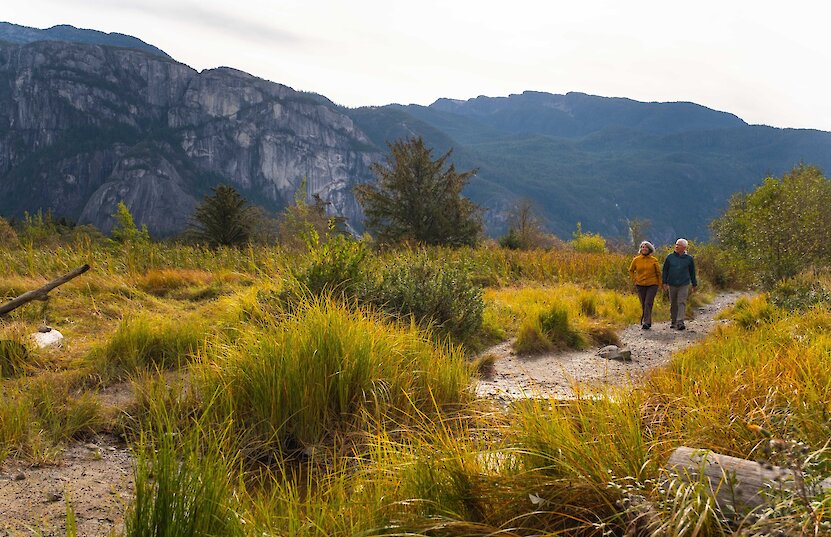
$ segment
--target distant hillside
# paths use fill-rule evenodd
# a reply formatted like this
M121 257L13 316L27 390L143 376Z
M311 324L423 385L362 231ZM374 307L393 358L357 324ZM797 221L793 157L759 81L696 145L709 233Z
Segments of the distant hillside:
M0 41L18 44L26 44L39 41L61 41L95 45L104 45L139 50L161 57L170 58L170 56L162 50L139 39L128 35L117 33L106 33L95 30L85 29L80 29L70 25L59 25L46 29L38 29L0 21Z
M721 212L733 192L750 190L768 175L780 175L803 161L831 172L831 133L748 125L737 116L691 103L649 103L575 93L559 95L530 91L505 97L479 97L467 100L439 99L430 106L396 105L350 109L337 106L324 96L301 92L226 67L198 72L134 37L61 26L41 30L0 22L0 216L15 216L42 208L108 230L117 201L124 200L140 224L146 224L156 236L181 232L197 202L211 186L221 183L234 185L253 201L276 213L293 200L296 190L305 183L308 197L320 194L330 213L346 218L356 232L362 228L362 212L351 191L355 184L372 180L371 163L383 160L389 141L422 135L438 156L451 148L456 166L479 171L464 192L486 209L487 232L494 237L505 232L507 212L520 197L534 200L548 229L567 239L580 221L584 230L619 237L627 236L630 219L649 219L653 226L648 238L665 243L679 236L707 239L709 222Z
M626 236L630 219L649 219L652 223L652 239L668 242L678 236L707 238L709 222L718 215L733 192L751 189L767 175L780 175L802 161L831 171L831 132L750 126L736 116L691 103L646 103L620 98L607 98L575 93L560 95L532 92L506 97L479 97L465 101L440 99L428 107L393 105L347 111L377 145L390 138L421 134L440 151L454 146L457 164L464 167L478 167L480 171L466 193L490 210L487 217L491 234L503 233L507 208L520 196L534 200L551 230L567 239L578 221L588 230L611 236Z

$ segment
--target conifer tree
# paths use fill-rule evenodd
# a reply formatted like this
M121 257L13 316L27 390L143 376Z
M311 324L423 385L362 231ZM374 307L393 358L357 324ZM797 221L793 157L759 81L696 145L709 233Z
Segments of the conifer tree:
M433 161L432 152L420 137L405 141L401 140L389 145L391 152L385 164L376 164L371 167L378 178L378 185L366 184L356 186L356 197L365 210L367 228L381 243L392 243L410 240L426 244L455 246L475 245L482 231L481 210L477 205L461 195L461 191L476 171L458 172L453 164L447 165L451 150Z
M240 246L249 242L255 219L255 210L232 186L220 185L212 189L212 194L206 197L196 209L192 218L189 232L196 241L202 242L213 248L220 246Z

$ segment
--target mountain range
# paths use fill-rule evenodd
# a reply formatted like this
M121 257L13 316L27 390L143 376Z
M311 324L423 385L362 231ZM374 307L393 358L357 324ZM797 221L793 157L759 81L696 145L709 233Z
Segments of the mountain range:
M198 72L134 37L61 26L40 30L0 22L0 215L12 217L42 209L109 230L117 202L124 200L139 224L146 224L156 237L181 232L202 196L218 183L232 184L249 199L275 213L290 204L303 184L309 199L316 194L329 203L327 211L346 218L354 231L362 229L362 212L351 191L354 184L375 180L369 166L384 159L389 141L421 135L437 155L452 149L456 167L479 170L464 193L484 207L488 233L503 234L511 207L519 198L531 198L548 229L566 239L580 221L583 230L610 236L627 236L630 220L650 220L652 240L669 241L676 237L707 238L709 222L718 215L734 192L751 189L767 176L780 175L801 162L831 170L831 133L816 130L782 129L748 124L736 116L691 103L649 103L575 93L560 95L530 91L505 97L479 97L467 100L440 99L429 106L393 105L349 109L320 95L298 91L227 67Z

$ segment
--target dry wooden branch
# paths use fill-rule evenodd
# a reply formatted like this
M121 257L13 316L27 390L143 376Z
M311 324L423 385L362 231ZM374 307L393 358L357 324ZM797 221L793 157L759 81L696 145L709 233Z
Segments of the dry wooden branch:
M33 300L44 300L48 298L48 293L53 289L67 282L89 270L89 265L85 264L35 290L27 292L12 300L0 306L0 317Z

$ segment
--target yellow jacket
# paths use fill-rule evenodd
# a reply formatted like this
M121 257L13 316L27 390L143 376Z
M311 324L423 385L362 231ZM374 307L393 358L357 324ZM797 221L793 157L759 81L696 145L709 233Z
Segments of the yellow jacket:
M634 257L629 267L630 276L633 282L637 285L644 286L661 285L661 269L657 258L652 255L645 255L640 254Z

